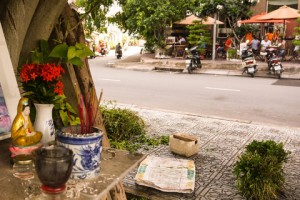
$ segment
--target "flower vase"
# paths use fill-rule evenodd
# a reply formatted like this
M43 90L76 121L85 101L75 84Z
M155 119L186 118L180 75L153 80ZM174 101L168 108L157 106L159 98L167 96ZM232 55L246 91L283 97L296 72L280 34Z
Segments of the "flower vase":
M38 131L42 133L43 135L41 142L44 146L45 145L55 140L55 130L52 116L52 112L54 105L52 104L39 104L35 103L36 112L36 116L34 124L34 127L35 131Z
M80 130L81 130L80 126L73 126L71 127L65 127L57 131L57 145L66 147L73 151L73 168L71 176L72 179L79 179L86 180L93 179L98 177L100 173L100 162L102 147L102 140L103 134L101 130L94 127L92 133L82 134Z

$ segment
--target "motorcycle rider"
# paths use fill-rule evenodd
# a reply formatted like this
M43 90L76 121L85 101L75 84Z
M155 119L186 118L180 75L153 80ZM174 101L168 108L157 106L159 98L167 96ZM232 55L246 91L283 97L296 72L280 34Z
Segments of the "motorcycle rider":
M122 48L120 44L120 42L118 42L118 44L116 46L115 53L121 55L122 55Z

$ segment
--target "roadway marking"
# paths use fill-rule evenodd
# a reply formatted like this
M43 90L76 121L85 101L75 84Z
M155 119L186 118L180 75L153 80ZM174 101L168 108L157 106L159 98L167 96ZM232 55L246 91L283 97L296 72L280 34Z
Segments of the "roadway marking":
M240 90L233 89L219 88L209 87L205 87L206 89L217 90L229 91L236 92L240 92Z
M108 79L100 78L97 80L105 81L109 81L120 82L122 80L112 79Z

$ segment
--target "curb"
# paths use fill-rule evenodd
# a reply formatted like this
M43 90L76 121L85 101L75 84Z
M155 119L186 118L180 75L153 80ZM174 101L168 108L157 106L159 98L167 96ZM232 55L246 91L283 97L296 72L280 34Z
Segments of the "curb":
M211 115L203 115L195 113L178 111L164 109L158 108L152 108L144 106L140 106L132 104L129 104L117 103L117 106L121 108L125 108L132 109L136 111L141 110L147 110L155 112L169 113L173 114L189 116L195 117L212 119L219 120L234 122L246 124L258 125L262 125L275 127L286 128L291 128L291 127L287 126L282 126L270 123L261 123L258 121L247 120L243 120L232 118L223 117ZM293 128L299 130L300 132L300 128L296 127L292 127Z
M108 63L107 66L108 67L116 68L121 69L125 69L137 71L158 71L175 72L188 73L186 69L182 67L183 68L175 67L170 67L152 66L156 64L146 63L148 64L138 62L126 63L120 63L116 62L118 63ZM242 74L242 70L217 69L209 69L203 68L205 69L199 69L195 70L192 74L203 74L214 75L233 76L237 76L252 77L246 74ZM273 78L277 79L277 77L273 75L268 75L266 70L259 70L255 75L255 77L268 78ZM296 74L291 74L283 73L281 79L298 80L300 80L300 77L298 73ZM297 76L298 77L293 77L293 75Z

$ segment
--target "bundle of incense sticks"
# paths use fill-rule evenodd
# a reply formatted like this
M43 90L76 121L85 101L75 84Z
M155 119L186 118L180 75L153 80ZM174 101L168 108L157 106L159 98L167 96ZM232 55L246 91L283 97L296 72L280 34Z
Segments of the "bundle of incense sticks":
M94 112L95 101L96 101L94 89L91 87L90 86L88 93L85 98L85 102L83 96L83 95L77 91L76 92L78 96L78 110L79 114L81 131L79 132L82 134L88 133L92 133L96 117L98 113L99 108L101 99L102 97L103 91L102 89L99 97L98 102L99 103L96 109L96 112ZM71 127L70 130L72 131Z

